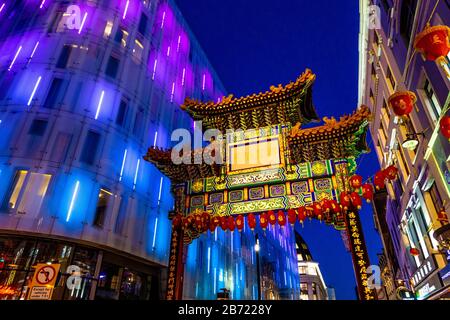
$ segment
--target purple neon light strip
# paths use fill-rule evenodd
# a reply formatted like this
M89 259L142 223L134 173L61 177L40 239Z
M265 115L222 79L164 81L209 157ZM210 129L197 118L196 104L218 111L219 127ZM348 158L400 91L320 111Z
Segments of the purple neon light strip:
M43 0L41 3L40 7L38 8L42 9L46 1L47 0Z
M173 102L175 87L175 82L172 83L171 97L170 102Z
M162 18L161 29L163 29L166 15L166 11L164 11L163 14Z
M88 14L87 11L84 15L83 20L82 20L78 34L81 34L82 31Z
M123 16L123 19L127 18L126 17L129 5L129 2L131 1L127 0Z
M20 46L17 51L8 69L8 71L10 71L15 63L16 60L22 49L22 46Z
M152 80L156 79L155 78L157 66L158 61L159 60L155 59L153 69Z
M1 13L4 8L6 4L7 3L3 3L0 8L0 11Z
M177 52L179 52L181 40L181 35L178 36L177 48Z
M182 86L184 86L185 82L185 80L186 68L183 68L182 79Z
M39 45L39 41L36 42L38 43L36 43L34 48L30 57L30 62L32 58L33 58L36 51Z

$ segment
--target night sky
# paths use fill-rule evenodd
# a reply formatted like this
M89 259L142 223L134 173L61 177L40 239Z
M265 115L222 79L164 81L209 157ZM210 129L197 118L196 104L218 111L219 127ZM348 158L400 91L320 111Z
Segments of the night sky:
M335 116L338 120L340 115L350 113L357 108L358 98L358 42L359 20L358 1L316 0L285 0L281 1L257 0L176 0L180 9L229 93L239 96L266 91L272 85L285 84L296 79L306 68L310 68L318 76L313 89L316 109L320 117ZM335 288L338 299L356 299L354 274L350 254L346 252L339 232L318 222L307 222L304 227L297 228L309 246L313 256L320 265L326 284ZM382 244L374 228L371 205L365 205L361 213L364 231L372 265L378 263L377 254L382 251ZM358 173L365 178L373 175L379 167L374 150L360 159ZM373 150L373 145L369 140L369 145Z

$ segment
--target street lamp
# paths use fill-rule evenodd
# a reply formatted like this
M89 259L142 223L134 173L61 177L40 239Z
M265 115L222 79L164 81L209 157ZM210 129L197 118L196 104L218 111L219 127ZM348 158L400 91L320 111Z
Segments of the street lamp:
M255 248L254 246L256 258L257 276L257 286L258 292L257 290L258 296L258 301L262 300L261 299L261 292L260 267L259 257L260 247L258 236L258 234L255 234Z
M420 133L407 134L406 139L402 144L402 146L403 148L411 151L415 150L419 143L418 137L420 136L424 136L424 133L422 132Z

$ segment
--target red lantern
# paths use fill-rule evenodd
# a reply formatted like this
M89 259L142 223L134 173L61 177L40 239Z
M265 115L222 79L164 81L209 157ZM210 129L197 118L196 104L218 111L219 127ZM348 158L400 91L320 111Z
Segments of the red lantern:
M321 201L321 205L323 212L328 213L332 210L331 201L327 199L325 199Z
M244 217L241 215L239 215L236 219L236 226L239 232L241 232L244 226Z
M313 206L309 205L306 205L305 207L306 217L307 217L311 220L314 216L314 210Z
M414 46L417 51L421 52L425 59L430 61L443 62L450 51L450 47L449 40L450 29L448 26L440 25L431 27L427 25L424 31L418 34L415 39Z
M391 95L388 100L389 105L397 116L404 116L409 114L412 112L415 102L416 104L417 98L416 96L413 92L409 91L398 91Z
M386 178L390 180L394 180L396 179L398 174L398 170L395 166L391 165L384 170L384 174Z
M254 230L256 226L256 218L254 214L250 213L247 218L248 223L251 230L251 231L255 231Z
M294 226L297 219L297 215L295 210L293 209L289 209L288 212L288 220L290 225L293 226Z
M450 139L450 116L446 115L440 120L440 130L442 134L445 138Z
M209 229L211 233L214 233L216 229L217 226L215 224L211 223L209 225Z
M350 195L351 201L354 207L355 206L358 210L362 208L362 202L361 198L357 192L352 192Z
M420 251L416 248L410 248L410 254L413 256L418 256L420 255Z
M385 181L386 177L384 172L382 171L380 171L376 173L374 177L374 184L377 190L384 189L385 187Z
M447 214L445 210L446 209L441 209L438 213L438 219L436 219L444 224L448 224L449 223Z
M342 209L338 202L335 200L330 200L331 208L333 213L338 214L342 211Z
M183 228L184 230L188 230L190 226L190 222L189 217L186 217L182 219Z
M219 217L218 216L214 216L212 219L212 226L213 224L216 229L220 224L221 221Z
M297 212L298 214L298 218L299 222L303 224L305 219L306 219L306 208L304 207L299 207L297 211L299 212Z
M367 183L362 186L362 195L364 199L366 199L367 202L371 202L371 201L373 198L374 192L373 187L371 184Z
M349 180L350 185L355 189L359 189L362 185L362 180L363 180L362 176L358 175L353 175Z
M261 228L265 231L268 225L268 218L266 213L261 213L259 219L260 217L260 224Z
M234 231L236 226L234 217L233 216L229 216L228 219L228 229L232 232Z
M346 192L342 192L340 196L340 203L345 210L346 210L350 207L351 203L351 199L348 193Z
M284 211L280 210L279 210L277 215L277 219L278 223L281 227L284 227L286 223L286 217Z
M269 211L268 212L268 220L271 225L275 225L277 220L275 213L271 210Z
M195 214L195 225L197 229L197 230L201 230L203 226L202 215L200 214Z
M227 217L223 216L221 216L220 219L220 225L223 231L227 231L228 227L228 221Z
M323 214L323 210L321 204L317 202L316 201L313 205L313 209L314 215L317 219L322 220Z

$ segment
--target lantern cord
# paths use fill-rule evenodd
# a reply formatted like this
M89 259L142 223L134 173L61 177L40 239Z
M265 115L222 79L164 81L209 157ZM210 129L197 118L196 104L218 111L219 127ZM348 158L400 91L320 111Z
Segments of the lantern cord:
M429 25L433 16L436 11L439 4L440 0L437 0L435 5L427 22L427 26Z

